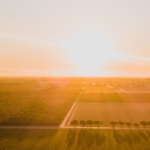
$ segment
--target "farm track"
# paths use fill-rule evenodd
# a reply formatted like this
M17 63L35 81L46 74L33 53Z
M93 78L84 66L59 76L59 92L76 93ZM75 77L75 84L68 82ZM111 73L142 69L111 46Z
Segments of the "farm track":
M80 93L75 102L67 114L60 126L60 127L64 127L72 113L77 103L77 102L81 95L81 93Z
M73 126L0 126L0 129L75 129L75 127ZM130 128L130 130L150 130L150 128L141 128L143 127L136 129L138 128ZM129 128L126 128L116 127L113 129L118 130L129 130ZM112 130L112 127L99 127L99 129L107 129ZM84 129L82 128L84 127L78 126L77 125L76 129ZM97 129L98 131L98 127L90 127L90 129L94 129L96 130ZM84 128L85 129L89 130L89 128L85 127Z

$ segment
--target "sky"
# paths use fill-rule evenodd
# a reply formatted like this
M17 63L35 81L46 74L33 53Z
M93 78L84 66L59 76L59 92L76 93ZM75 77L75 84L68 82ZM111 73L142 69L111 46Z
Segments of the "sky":
M52 76L123 76L150 77L150 8L150 0L112 0L54 0L8 0L0 0L0 75L29 75Z

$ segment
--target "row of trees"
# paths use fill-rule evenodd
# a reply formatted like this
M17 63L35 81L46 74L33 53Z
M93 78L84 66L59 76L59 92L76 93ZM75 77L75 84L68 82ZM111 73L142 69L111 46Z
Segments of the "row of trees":
M79 123L77 120L73 120L72 122L71 120L71 125L74 125L75 127L79 124L80 125L84 128L84 126L88 125L86 126L89 127L87 126L92 127L93 124L97 125L99 129L100 125L104 124L103 123L103 122L98 121L86 120L88 121L82 120L81 119Z
M80 125L84 128L86 126L91 128L94 124L99 128L103 123L104 122L98 121L94 121L90 120L84 121L86 120L80 120L78 123L78 120L72 120L71 123L72 126L73 124L76 128L77 125ZM129 130L132 125L136 127L137 128L140 126L138 125L142 125L145 129L147 125L150 125L150 120L149 122L145 121L141 121L140 123L136 123L132 124L131 122L121 122L123 121L115 122L114 121L110 122L110 123L113 128L115 128L115 126L119 124L121 128L122 127L125 125L129 127Z
M140 123L133 123L133 124L130 122L124 122L120 121L118 122L113 122L109 123L113 126L114 129L115 125L119 124L122 128L124 125L125 125L129 127L129 129L132 125L138 128L140 124L141 125L142 125L145 129L147 125L150 125L150 121L146 122L148 121L140 121Z

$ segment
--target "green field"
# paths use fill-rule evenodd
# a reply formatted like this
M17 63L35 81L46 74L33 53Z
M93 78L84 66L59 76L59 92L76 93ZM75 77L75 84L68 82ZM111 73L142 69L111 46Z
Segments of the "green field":
M64 129L54 130L40 129L36 130L30 129L24 129L20 130L12 129L0 129L0 149L3 150L57 150L109 150L148 150L150 147L150 131L146 130L89 130L78 129L74 130Z

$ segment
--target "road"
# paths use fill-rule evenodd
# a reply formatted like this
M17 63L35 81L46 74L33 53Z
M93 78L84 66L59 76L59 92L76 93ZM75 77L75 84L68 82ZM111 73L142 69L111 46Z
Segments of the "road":
M76 127L72 126L61 126L63 127L59 126L0 126L0 129L73 129ZM144 128L140 127L142 128L130 128L130 130L150 130L150 128ZM129 130L129 128L127 128L115 127L114 129L117 130ZM99 127L99 129L112 129L114 128L110 127ZM88 128L90 127L84 127L84 129L98 129L98 127L94 127ZM79 126L77 126L76 129L83 129L83 127Z

